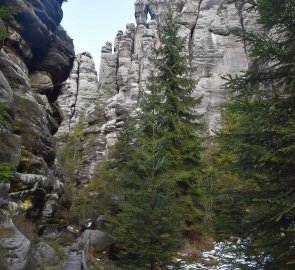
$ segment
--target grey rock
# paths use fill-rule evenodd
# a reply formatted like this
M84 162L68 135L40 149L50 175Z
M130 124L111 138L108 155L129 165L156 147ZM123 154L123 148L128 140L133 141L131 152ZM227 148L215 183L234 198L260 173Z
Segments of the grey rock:
M102 53L112 53L112 43L110 42L106 42L106 44L102 47L101 52ZM119 33L120 33L122 32L118 32L117 37L119 41L120 37L121 36L122 36L123 32L120 36Z
M29 46L22 36L15 30L9 26L8 31L10 34L10 35L7 39L5 46L7 48L13 52L15 52L12 54L18 55L24 60L30 61L33 57L31 48Z
M9 203L9 197L10 183L3 182L1 183L0 184L0 209L3 208L7 208L7 207Z
M76 56L73 68L70 76L63 86L61 95L59 97L58 101L62 110L64 117L63 121L57 133L57 137L72 131L79 121L82 115L88 115L92 114L95 110L97 106L98 99L99 93L99 88L96 70L95 69L95 65L91 54L87 52L84 52Z
M93 230L97 230L104 231L106 228L106 222L107 216L105 215L100 215L100 217L99 215L93 223L92 222L91 229Z
M46 94L50 95L53 90L54 89L53 84L51 77L52 76L48 73L43 71L39 72L40 71L36 71L30 74L31 85L32 91L42 94Z
M53 265L57 264L58 260L57 254L56 253L53 248L48 245L48 244L41 242L36 245L36 249L40 254L44 261L45 265Z
M127 115L136 115L138 97L141 91L147 91L148 78L154 68L150 60L153 55L153 48L159 46L158 28L170 7L174 12L180 25L179 36L185 39L185 47L183 53L191 56L187 64L192 68L191 76L197 81L197 86L192 95L196 97L203 97L201 105L196 108L196 112L201 113L207 125L209 133L219 128L219 106L227 99L223 87L224 82L220 77L229 74L239 74L242 70L247 70L249 61L247 49L243 43L238 43L232 34L233 30L245 28L250 29L255 29L256 13L246 14L245 6L236 4L232 1L222 0L205 0L201 1L185 0L135 0L135 7L136 27L132 24L127 24L125 31L118 31L114 44L114 51L111 43L107 42L102 49L99 73L99 92L96 96L99 100L100 108L93 114L86 112L83 126L85 137L82 146L82 157L83 163L78 173L82 182L88 182L95 173L94 167L102 161L104 156L116 141L120 130ZM90 99L87 106L83 105L83 100L79 101L79 95L77 91L78 65L76 64L72 72L72 81L64 87L63 104L70 104L71 107L63 108L64 114L73 120L65 122L69 132L77 122L77 113L83 108L91 108L90 103L95 101ZM88 139L95 133L96 139ZM67 132L63 127L59 132ZM80 73L79 80L85 76ZM148 15L152 18L148 22Z
M25 0L21 1L13 0L1 0L1 5L9 7L12 9L18 14L17 18L18 22L22 25L28 25L31 27L23 27L21 34L26 39L29 44L31 48L39 48L47 45L54 37L54 32L61 21L62 15L61 2L56 0L52 1L48 0L43 1L39 0L33 1Z
M76 56L76 57L70 77L65 83L58 101L63 112L64 118L62 123L55 137L60 141L59 145L62 145L63 138L68 134L74 130L78 123L84 128L84 140L79 147L82 163L79 167L76 174L79 182L87 182L92 178L95 173L96 166L105 155L101 153L106 150L103 136L101 126L105 121L105 117L103 113L104 103L100 96L110 97L114 93L108 93L108 89L112 89L115 84L111 83L105 87L105 92L99 92L99 85L94 63L91 55L87 51ZM116 58L108 58L111 53L104 52L103 54L103 60L107 67L112 67L113 70L101 68L101 74L105 74L105 83L112 82L112 76L116 76ZM100 127L97 129L91 127L95 125Z
M32 70L40 71L45 71L51 74L52 80L55 85L60 84L67 79L70 73L75 56L73 41L67 34L63 28L60 25L55 32L54 37L48 46L49 46L45 54L39 55L37 54L33 60L31 66ZM57 85L55 88L56 93L49 98L52 102L56 100L59 94L60 89L60 85Z
M29 254L29 259L28 263L26 267L26 270L39 270L43 269L47 266L53 266L57 265L58 261L58 257L54 249L47 244L42 242L40 242L32 247Z
M59 94L62 82L66 79L70 72L74 56L73 43L64 30L58 26L62 18L62 12L61 8L62 0L45 1L37 0L32 1L24 0L0 0L1 7L11 7L16 13L15 21L5 22L4 26L11 34L0 51L0 99L6 103L3 115L5 121L0 124L0 162L8 162L14 164L17 171L15 178L11 182L13 189L9 196L13 203L18 203L25 198L32 197L33 207L26 214L36 219L36 221L45 225L54 214L58 200L63 192L63 178L56 157L52 135L57 131L61 117L58 105L54 102ZM22 187L20 191L17 187L18 182Z
M2 233L0 236L0 247L3 258L2 266L4 270L24 270L28 262L28 257L31 247L31 243L14 225L11 218L10 214L6 211L2 211L0 219L0 226Z
M60 235L62 231L59 225L57 224L49 224L49 226L48 224L43 232L43 237L47 239L56 240Z
M111 243L110 239L109 238L106 233L98 230L87 230L83 232L83 233L75 242L72 246L71 249L72 251L79 250L84 250L88 243L92 248L93 248L95 252L101 252L108 249L110 247Z

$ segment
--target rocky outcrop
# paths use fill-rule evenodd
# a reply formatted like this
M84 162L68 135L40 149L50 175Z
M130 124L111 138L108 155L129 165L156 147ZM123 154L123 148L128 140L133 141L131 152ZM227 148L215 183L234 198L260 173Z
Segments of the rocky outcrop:
M32 1L26 0L0 0L1 7L8 7L15 11L15 20L7 22L3 25L11 35L2 42L2 47L0 53L0 101L5 105L1 110L4 120L0 122L0 162L10 163L15 166L15 173L10 185L9 197L11 202L16 202L19 213L25 214L37 221L40 226L48 223L55 211L57 202L63 191L63 177L60 166L56 158L53 139L61 121L60 111L56 101L61 89L62 82L66 80L71 70L74 57L73 42L59 25L62 18L62 0L36 0ZM27 208L22 207L22 201L29 201ZM16 266L10 269L24 269ZM8 206L5 201L2 206Z
M85 115L89 116L92 115L98 106L99 87L97 75L94 62L91 54L87 52L82 53L77 55L74 61L73 68L70 75L68 79L64 84L60 95L58 100L63 113L63 120L56 135L59 136L65 135L72 131L79 121L79 119Z
M74 80L66 82L60 102L67 105L63 109L67 119L64 125L67 129L62 128L61 133L72 130L77 122L79 112L83 111L85 116L84 125L84 134L90 134L95 137L90 144L86 137L82 143L81 149L87 149L82 155L81 173L78 173L82 182L90 179L94 173L93 169L101 160L104 154L115 142L119 131L128 114L135 114L140 91L145 91L147 84L147 80L153 67L150 61L153 52L153 48L159 46L158 28L170 8L177 16L180 27L179 35L185 39L185 47L183 53L190 55L188 64L191 68L191 77L196 80L197 86L192 95L198 97L203 96L201 105L196 108L197 112L203 114L209 133L218 129L219 107L226 99L226 94L223 88L224 81L222 77L228 74L237 74L247 69L249 60L245 44L236 40L233 31L239 29L245 29L257 31L256 14L246 12L247 6L241 2L226 0L135 0L135 11L136 24L127 24L125 31L119 30L115 38L114 47L110 41L102 47L99 74L99 92L94 86L95 90L87 91L90 97L86 105L79 101L77 93L77 62L71 76ZM95 100L99 100L100 108L94 116L92 112L87 112L88 108L94 108L89 104ZM80 80L84 75L78 72ZM87 144L92 147L84 148ZM94 94L95 98L91 99Z
M77 166L75 174L75 179L71 179L74 185L87 181L94 175L95 169L105 154L105 136L103 124L106 122L103 112L104 107L99 96L99 85L94 63L91 55L87 52L84 52L76 56L71 74L69 78L64 84L58 100L63 113L63 121L55 137L57 138L59 146L61 146L68 142L68 135L74 131L78 124L83 129L83 133L79 139L79 145L77 145L77 153L80 157L80 164Z
M248 59L247 50L242 42L237 42L232 32L242 28L255 29L255 14L249 14L244 10L248 7L234 1L222 0L205 0L201 1L183 0L168 1L164 0L136 0L135 5L136 28L128 24L125 32L119 31L115 40L114 52L109 41L102 51L99 79L101 84L100 95L105 105L105 113L107 120L105 129L107 146L111 146L116 139L118 129L121 127L123 119L136 108L138 93L145 90L148 76L153 68L149 60L152 55L152 48L158 46L159 42L157 30L168 10L171 9L176 15L180 25L179 35L185 39L184 53L190 54L189 65L192 69L191 76L198 82L193 95L203 98L202 104L195 110L203 115L209 132L218 129L219 107L227 98L222 86L224 82L222 77L228 74L236 74L248 68ZM151 20L147 21L149 16Z
M46 243L40 242L32 247L29 254L28 259L28 263L26 269L27 270L33 270L46 269L46 267L51 266L56 266L58 263L58 257L54 249Z
M0 239L0 257L1 265L4 269L8 270L23 269L25 268L28 262L28 255L30 251L31 247L31 243L15 226L12 221L11 216L7 211L1 212L0 225L0 232L1 230Z
M110 247L111 243L110 239L105 232L98 230L85 230L82 234L75 242L71 247L71 250L74 251L84 250L88 245L93 248L94 251L98 253L106 250Z

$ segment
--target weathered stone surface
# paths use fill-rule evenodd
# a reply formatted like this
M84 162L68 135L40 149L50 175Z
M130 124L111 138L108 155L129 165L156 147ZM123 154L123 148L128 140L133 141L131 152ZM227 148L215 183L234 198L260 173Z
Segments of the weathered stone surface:
M148 78L154 68L150 60L153 53L153 48L159 46L158 28L169 9L173 10L180 25L179 36L185 39L185 47L183 53L190 55L188 63L192 70L191 75L198 83L192 95L198 97L203 96L202 104L195 110L203 114L209 133L219 128L218 121L220 113L219 106L227 99L223 87L224 81L220 78L227 74L236 74L248 68L248 60L247 49L243 43L237 43L232 33L233 30L246 28L250 30L258 28L255 23L257 15L253 13L247 14L244 4L226 0L135 0L135 7L136 27L132 24L127 24L125 31L118 31L114 43L114 49L109 41L101 50L101 59L99 73L99 99L100 109L95 118L89 113L85 113L84 130L85 137L82 148L83 165L78 171L79 179L88 180L93 176L95 165L99 163L107 151L116 141L118 133L128 114L135 114L139 94L147 88ZM80 106L77 97L77 64L73 69L71 77L76 78L66 85L63 90L64 94L62 103L71 105L66 109L63 108L65 114L75 119L72 115L76 114L76 109L84 106L82 101ZM69 127L78 122L72 120L65 125ZM91 134L95 134L95 139L89 139ZM65 132L66 128L60 131ZM87 105L86 109L91 105Z
M31 242L13 225L10 215L6 212L8 201L16 212L32 218L37 222L37 228L42 232L57 209L57 203L64 191L63 176L60 166L56 159L53 136L56 132L61 121L60 107L55 102L60 92L62 82L66 80L71 69L74 56L73 42L59 25L62 18L62 11L61 7L63 0L0 0L0 7L9 7L16 12L15 20L8 22L0 22L1 27L6 28L10 33L10 37L1 42L0 59L0 87L1 117L3 114L0 125L0 162L12 163L15 167L15 173L10 182L10 190L7 185L1 184L0 190L0 232L0 242L1 256L4 255L4 261L1 257L1 269L44 269L45 264L57 261L51 249L43 243L31 249ZM28 260L33 258L37 256L37 264L35 268L28 265Z
M9 197L10 183L9 183L4 182L0 183L0 208L7 208L7 207L9 203Z
M86 249L85 248L87 244L93 248L95 252L100 252L106 250L110 247L111 242L109 238L106 233L98 230L87 230L83 232L83 233L75 242L71 247L72 252L73 251Z
M58 257L54 249L47 244L42 242L40 242L32 247L29 254L29 259L26 268L26 270L36 270L45 269L46 266L53 266L57 265L58 261Z
M39 72L37 71L30 74L31 86L32 90L37 93L44 94L51 94L51 93L53 90L53 83L51 77L52 76L48 73L43 71Z
M92 224L91 227L92 230L97 230L104 231L106 229L106 225L107 215L102 215L98 216Z
M57 202L63 191L63 177L59 165L56 160L53 139L52 135L57 131L61 117L55 101L60 91L61 83L65 80L70 72L74 55L73 42L59 25L62 18L62 12L61 8L62 0L47 0L43 1L37 0L30 1L26 0L0 0L0 6L9 7L16 12L15 21L1 23L12 34L5 41L0 53L0 101L5 103L5 107L2 111L4 119L0 124L0 162L8 162L15 165L16 173L11 183L9 198L19 204L22 200L29 199L32 203L32 207L26 210L27 215L37 220L40 224L45 225L55 212ZM16 265L14 269L21 269Z
M70 73L72 66L73 61L75 56L73 44L73 40L69 37L63 28L60 25L56 30L53 40L49 44L45 53L41 47L35 54L32 62L30 68L33 70L41 71L39 70L45 71L51 74L52 80L54 84L61 84L61 83L67 79ZM58 97L61 86L61 85L55 88L56 93L51 97L50 101L55 101Z
M24 0L20 1L16 0L0 0L0 5L9 7L16 12L17 16L16 17L17 21L22 25L27 27L22 27L21 34L29 44L31 48L36 49L41 48L48 45L54 37L55 31L57 27L61 22L63 13L62 12L61 5L63 1L53 0Z
M0 239L0 243L1 255L3 259L2 264L3 269L8 270L17 270L15 269L24 270L28 262L28 255L31 248L31 242L15 227L13 223L10 215L6 211L2 211L0 218L0 226L1 230Z
M102 108L104 107L103 100L99 98L99 85L94 63L91 55L87 52L84 52L76 56L76 57L70 77L65 83L62 89L62 92L58 100L63 113L64 119L56 135L57 139L61 141L71 132L72 132L79 122L84 128L84 139L79 148L79 153L81 156L82 163L77 170L77 178L78 184L82 182L89 181L94 174L96 165L100 162L104 155L105 148L104 137L103 139L104 134L102 125L105 121L105 117L102 112ZM100 71L106 75L106 83L112 79L110 79L114 74L116 77L116 71L111 71L106 73L102 70ZM106 92L102 95L111 96L107 89L112 89L115 84L111 84L110 87L106 85ZM105 52L101 54L105 56L104 61L108 61L107 56L110 54ZM107 51L111 50L111 45L107 44L108 49L104 49ZM116 63L109 63L116 67Z
M83 115L89 115L94 112L98 105L99 87L94 62L92 57L89 52L84 52L76 56L71 74L67 81L65 83L62 89L61 95L59 97L58 101L62 110L64 117L63 121L56 136L60 136L67 133L72 131Z

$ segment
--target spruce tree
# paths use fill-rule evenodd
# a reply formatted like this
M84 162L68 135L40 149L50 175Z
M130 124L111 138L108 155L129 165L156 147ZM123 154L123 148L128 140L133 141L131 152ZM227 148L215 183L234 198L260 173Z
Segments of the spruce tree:
M181 237L184 229L190 228L201 222L200 197L197 179L200 168L200 141L199 136L200 126L198 117L192 109L200 103L200 99L194 99L191 95L196 83L188 77L191 71L187 67L187 56L183 54L184 40L178 36L179 27L173 15L169 13L159 31L161 46L155 50L155 58L153 62L156 68L156 74L152 74L149 79L148 91L142 94L139 101L140 110L136 118L127 120L106 166L109 173L118 202L118 214L111 219L109 230L117 249L117 255L121 266L125 269L166 269L174 264L174 258L181 245Z
M293 0L261 0L253 2L252 6L260 15L259 22L264 28L262 34L256 34L245 32L238 33L239 37L244 40L250 49L250 55L257 65L241 76L229 76L227 86L235 95L225 106L225 128L220 135L221 141L221 149L227 154L236 157L231 162L231 168L240 178L240 183L236 190L242 199L248 203L244 211L243 226L244 237L249 237L250 241L247 250L248 254L257 256L260 269L271 269L290 270L295 268L295 182L294 172L295 158L295 94L294 90L295 76L295 8Z
M184 38L179 38L178 33L181 27L177 23L172 13L169 13L160 29L159 33L161 45L155 52L156 57L152 61L159 72L159 76L151 76L150 79L155 88L161 89L162 101L159 109L159 113L162 117L159 126L163 133L163 137L167 146L167 157L171 162L169 170L170 176L177 185L176 193L178 200L178 204L183 207L183 219L182 230L188 234L195 230L202 231L201 225L204 215L202 204L202 193L198 179L201 173L201 163L200 159L201 145L201 133L203 127L199 116L194 110L201 103L201 97L196 98L191 95L197 83L191 78L191 70L188 64L188 56L184 51Z

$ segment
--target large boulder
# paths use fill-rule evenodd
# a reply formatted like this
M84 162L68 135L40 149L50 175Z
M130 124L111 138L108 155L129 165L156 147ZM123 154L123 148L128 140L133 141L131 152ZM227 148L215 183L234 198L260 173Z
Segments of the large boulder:
M0 217L0 262L3 270L24 270L28 262L28 257L31 247L31 243L14 225L11 218L10 214L6 211L2 211Z
M26 270L38 270L43 269L47 266L54 266L58 264L58 257L54 249L46 243L41 242L35 245L34 245L30 251L28 265L26 266Z

